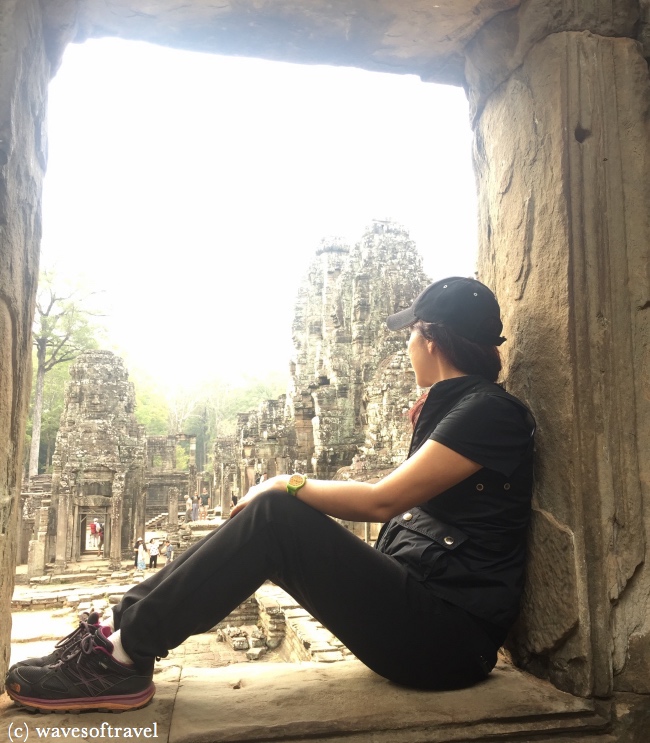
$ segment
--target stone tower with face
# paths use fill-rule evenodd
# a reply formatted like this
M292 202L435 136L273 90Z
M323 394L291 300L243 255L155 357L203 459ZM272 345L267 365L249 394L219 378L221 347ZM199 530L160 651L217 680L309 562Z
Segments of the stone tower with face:
M122 359L109 351L91 351L81 354L72 366L53 458L52 503L56 516L55 564L62 570L67 561L77 559L84 548L83 535L84 524L95 517L105 524L104 556L118 564L123 550L129 550L142 499L146 441L144 428L137 423L134 413L135 392Z

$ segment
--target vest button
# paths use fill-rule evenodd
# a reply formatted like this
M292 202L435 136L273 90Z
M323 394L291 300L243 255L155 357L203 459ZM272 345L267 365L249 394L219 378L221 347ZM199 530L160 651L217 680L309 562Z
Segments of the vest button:
M476 485L476 490L478 491L482 491L484 489L484 485L480 483Z
M511 486L510 483L505 483L504 486L504 490L509 490Z
M450 546L454 544L454 540L452 537L448 536L446 536L443 541L444 541L446 545Z
M403 515L403 519L406 521L410 521L413 517L412 513L408 512Z

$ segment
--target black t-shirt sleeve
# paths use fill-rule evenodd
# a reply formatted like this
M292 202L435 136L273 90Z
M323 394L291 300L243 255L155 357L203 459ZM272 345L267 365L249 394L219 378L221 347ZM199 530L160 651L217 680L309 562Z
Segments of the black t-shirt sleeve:
M436 427L429 438L442 444L482 466L510 476L522 461L529 447L531 436L533 432L531 422L523 407L501 396L478 393L468 395L458 402Z

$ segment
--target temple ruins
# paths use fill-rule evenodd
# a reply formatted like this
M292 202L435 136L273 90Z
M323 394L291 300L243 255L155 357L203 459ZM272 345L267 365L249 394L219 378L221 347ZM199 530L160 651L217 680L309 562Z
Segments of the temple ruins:
M0 440L0 679L8 662L9 610L17 546L23 440L31 379L31 333L41 231L41 184L47 161L47 88L67 44L101 36L118 36L202 51L248 55L294 62L336 64L409 75L465 87L470 103L479 208L479 277L494 289L503 306L507 384L510 389L529 403L538 420L537 472L527 593L521 624L512 638L511 651L518 665L576 696L608 700L620 693L650 694L650 562L648 558L650 459L650 291L649 258L650 26L650 0L596 0L586 3L545 0L419 0L252 2L109 0L4 0L0 20ZM318 440L317 471L336 466L343 451L328 447L329 426L344 426L325 382L329 370L325 364L317 397L328 409L319 431L302 431Z
M122 360L109 351L91 351L81 355L70 368L71 380L66 387L65 404L54 452L51 496L55 545L55 567L63 572L66 562L78 559L85 550L103 551L115 568L120 567L124 540L131 544L133 524L142 520L141 506L144 474L145 433L134 417L135 393ZM90 530L93 523L103 524L103 541Z
M229 457L231 469L236 469L237 494L243 494L263 476L271 477L282 472L299 471L321 479L344 478L371 480L396 467L407 455L411 429L405 413L418 396L414 378L405 349L406 334L391 333L385 326L385 317L408 304L429 282L423 271L421 255L404 228L389 221L375 221L354 247L324 239L298 290L293 325L294 356L290 365L291 376L288 393L276 400L263 401L257 409L239 415L235 438L216 441L214 461L217 473ZM364 525L345 524L363 536ZM233 483L228 481L224 487L232 489Z
M123 558L130 558L136 536L163 524L168 534L176 538L185 497L196 492L195 437L191 435L147 436L145 429L135 418L135 391L122 359L109 351L98 350L82 353L71 367L52 464L52 474L31 478L29 492L22 493L18 563L28 563L30 576L45 575L47 564L53 564L54 573L63 573L70 562L77 562L84 556L95 555L107 558L111 569L119 571ZM177 467L177 448L187 447L188 466L184 469ZM102 541L95 533L95 523L103 526Z

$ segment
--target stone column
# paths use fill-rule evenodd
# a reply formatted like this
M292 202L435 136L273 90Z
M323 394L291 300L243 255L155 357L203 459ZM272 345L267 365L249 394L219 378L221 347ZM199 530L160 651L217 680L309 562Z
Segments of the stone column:
M237 481L237 467L231 464L224 464L222 473L221 500L221 518L225 519L229 518L231 510L233 484Z
M179 524L178 513L179 515L179 489L176 487L170 487L168 490L168 510L167 531L175 533L177 532Z
M475 157L479 190L480 278L495 288L504 308L507 387L530 402L538 422L536 489L528 583L521 622L513 638L513 654L520 664L562 688L581 695L608 696L614 689L650 693L650 563L646 545L650 522L650 399L647 374L650 368L649 195L649 85L647 65L639 44L632 40L636 3L616 2L568 4L535 0L489 24L469 49L467 70L475 127Z
M34 532L32 540L30 540L28 550L28 577L41 576L45 574L45 567L47 559L47 551L49 512L49 499L45 499L40 496L35 497L34 520Z
M55 486L53 483L53 502L56 504L55 509L57 521L55 548L55 554L54 573L60 573L65 572L67 560L68 527L68 502L69 498L64 494L55 496Z
M119 472L113 479L112 502L108 516L110 520L110 545L108 545L108 555L106 551L107 546L105 538L103 557L109 559L109 565L111 569L117 571L121 570L122 564L122 533L123 511L125 477L124 472Z

